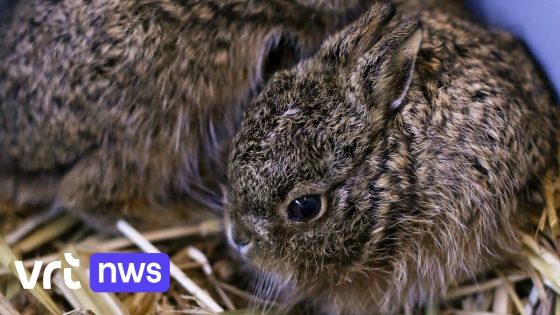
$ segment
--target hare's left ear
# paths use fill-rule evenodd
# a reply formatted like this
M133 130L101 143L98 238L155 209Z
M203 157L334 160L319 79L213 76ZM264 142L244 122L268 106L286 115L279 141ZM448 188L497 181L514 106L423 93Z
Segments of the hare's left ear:
M318 55L321 60L326 63L336 67L344 73L355 64L357 60L370 50L379 39L381 33L394 16L396 12L395 6L388 0L378 2L365 14L359 19L351 24L341 31L334 35L324 43L322 48Z
M351 77L351 81L353 85L357 84L356 88L364 93L362 96L368 104L378 107L393 109L398 109L404 101L412 81L416 61L422 39L422 28L420 22L415 19L401 24L389 33L384 36L365 54L361 58L352 72Z

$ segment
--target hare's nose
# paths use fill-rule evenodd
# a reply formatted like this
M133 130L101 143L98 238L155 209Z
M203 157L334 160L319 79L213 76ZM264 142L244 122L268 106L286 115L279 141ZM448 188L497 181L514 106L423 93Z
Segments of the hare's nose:
M232 238L234 242L237 246L246 246L252 241L252 237L251 236L245 229L238 227L233 226L232 229Z
M252 242L252 237L251 233L244 228L234 223L230 226L230 236L233 244L237 249L243 253L247 251L250 246Z

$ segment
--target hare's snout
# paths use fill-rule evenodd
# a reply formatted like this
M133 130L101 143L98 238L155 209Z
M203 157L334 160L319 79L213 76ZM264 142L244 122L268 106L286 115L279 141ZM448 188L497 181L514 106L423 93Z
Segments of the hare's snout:
M228 240L231 246L238 251L241 255L246 256L252 247L254 239L253 235L245 228L233 220L227 220L226 227Z

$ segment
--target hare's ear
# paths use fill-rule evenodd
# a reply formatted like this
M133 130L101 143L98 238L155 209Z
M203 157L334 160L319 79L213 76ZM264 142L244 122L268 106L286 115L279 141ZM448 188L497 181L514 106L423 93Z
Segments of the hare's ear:
M373 104L384 108L395 109L399 108L406 96L412 80L416 61L422 40L422 28L420 22L416 19L402 23L387 34L369 51L363 56L357 64L351 75L351 82L360 86L355 87L364 93L363 96L368 104Z
M382 31L395 14L395 7L390 1L382 1L377 3L362 17L335 35L327 41L321 50L320 55L321 60L326 63L335 66L340 69L342 69L350 66L369 50L370 50L379 39Z
M313 45L318 45L312 43L310 44L306 38L300 38L288 33L282 33L274 30L265 36L267 37L261 42L262 47L260 47L261 52L256 60L262 80L266 81L273 74L278 71L289 68L293 66L302 59L306 58L312 49Z

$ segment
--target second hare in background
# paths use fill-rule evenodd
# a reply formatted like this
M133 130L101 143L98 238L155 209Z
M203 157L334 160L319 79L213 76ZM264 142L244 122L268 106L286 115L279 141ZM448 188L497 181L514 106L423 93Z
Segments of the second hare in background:
M363 12L372 1L358 0L341 3L334 1L281 0L263 1L235 0L172 1L68 0L54 1L18 0L8 18L0 22L0 199L10 199L20 205L49 205L74 211L99 228L107 228L113 219L122 216L151 225L172 223L164 213L152 210L164 207L174 200L193 198L215 208L221 198L213 192L223 177L223 148L231 138L243 106L272 73L310 56L326 36Z

